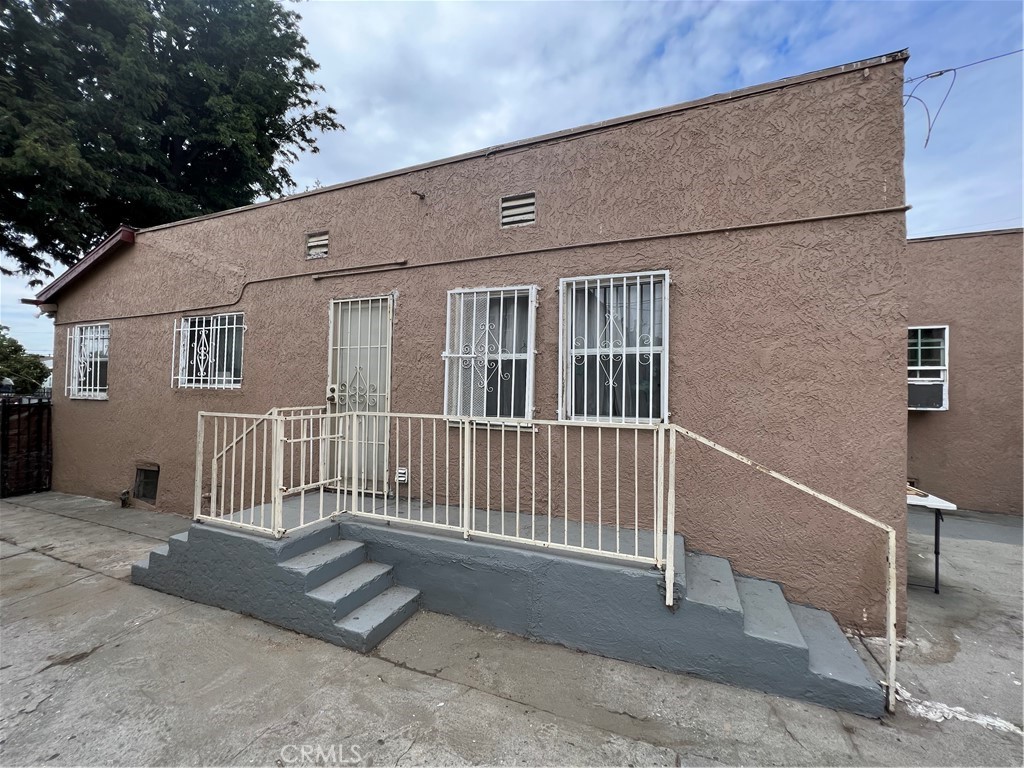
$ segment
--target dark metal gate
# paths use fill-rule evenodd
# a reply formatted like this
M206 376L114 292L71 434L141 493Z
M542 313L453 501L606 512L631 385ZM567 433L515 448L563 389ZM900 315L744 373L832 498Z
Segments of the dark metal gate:
M52 452L51 434L52 416L51 402L47 400L23 400L16 398L0 398L0 498L47 490L51 488Z

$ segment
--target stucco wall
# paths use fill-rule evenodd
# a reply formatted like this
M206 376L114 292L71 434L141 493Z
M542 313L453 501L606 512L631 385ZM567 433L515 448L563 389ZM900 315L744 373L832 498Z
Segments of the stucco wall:
M447 289L535 283L541 288L537 316L536 417L557 417L558 278L655 269L671 269L670 404L672 419L891 524L900 531L901 567L905 513L905 312L901 86L902 59L660 115L204 220L139 233L135 245L85 274L59 300L56 376L63 377L64 333L76 321L111 320L109 402L55 400L55 488L111 498L131 483L138 460L161 464L159 507L184 514L190 510L196 411L264 412L275 405L322 404L326 377L328 307L330 299L395 294L392 409L440 414L443 404L443 345ZM861 524L720 456L686 446L687 463L679 484L679 528L690 547L728 557L739 572L780 580L789 599L831 610L847 625L880 630L884 611L884 540ZM244 385L236 392L174 390L170 386L173 320L187 310L229 307L246 312ZM499 197L527 190L537 193L537 224L502 231L496 218ZM332 255L324 261L304 261L304 234L328 229ZM313 280L312 271L395 263L408 262L379 271ZM885 212L728 231L722 229L878 210ZM614 240L672 233L677 236L623 243Z
M949 411L910 412L908 423L908 476L917 479L919 486L966 509L1022 515L1022 436L1024 432L1024 390L1022 298L1024 291L1022 233L1016 230L913 240L908 241L908 325L949 325Z

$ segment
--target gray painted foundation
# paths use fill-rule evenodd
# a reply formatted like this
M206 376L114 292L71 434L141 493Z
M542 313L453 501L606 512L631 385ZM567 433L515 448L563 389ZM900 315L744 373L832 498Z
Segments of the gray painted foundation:
M462 536L341 514L337 521L275 541L207 525L195 525L132 569L134 583L254 616L331 642L364 651L372 647L414 612L417 602L425 608L542 641L675 672L683 672L875 717L883 714L884 694L830 615L822 611L788 604L775 583L735 576L725 559L685 552L677 537L676 606L666 607L662 572L624 563L556 554L549 550L463 540ZM365 606L358 601L365 595L374 595ZM356 586L353 596L344 581Z

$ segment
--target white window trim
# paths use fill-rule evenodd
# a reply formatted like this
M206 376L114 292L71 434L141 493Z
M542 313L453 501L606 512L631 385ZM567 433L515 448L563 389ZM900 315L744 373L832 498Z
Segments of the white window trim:
M68 329L67 340L67 349L65 363L65 394L71 399L96 400L108 400L109 379L110 339L110 323L91 323L76 325ZM107 380L107 386L82 387L77 374L81 365L79 356L80 350L79 343L84 340L88 340L88 330L96 335L98 329L104 329L105 336L93 336L93 338L104 338L106 342ZM94 376L98 381L98 373Z
M668 397L670 354L670 337L669 312L671 278L669 270L651 270L641 272L619 273L561 278L559 284L559 327L558 420L573 423L655 424L669 422L671 415L668 408ZM663 283L662 324L663 332L661 378L661 418L639 417L620 417L580 416L570 415L572 409L568 400L571 390L569 378L572 374L568 365L570 344L569 329L566 314L566 289L580 281L609 281L626 278L646 278L659 277Z
M908 327L908 333L912 330L932 330L939 329L943 330L945 366L910 366L908 358L907 370L932 371L938 372L938 376L926 378L913 378L907 377L908 385L929 385L942 384L943 401L941 406L933 408L923 407L912 407L908 405L908 410L917 411L949 411L949 381L950 343L949 324L945 325L913 325Z
M525 294L528 298L527 336L527 348L525 353L506 356L497 358L525 359L527 364L525 391L524 420L534 419L534 393L536 354L536 313L539 287L535 285L512 286L453 289L448 291L446 313L445 346L442 356L444 367L443 413L448 419L459 420L467 418L472 421L503 428L519 428L521 420L511 417L463 416L451 411L448 394L452 379L451 369L454 362L463 359L463 355L453 354L451 350L453 310L454 299L473 294L517 296Z
M177 389L232 390L241 388L244 375L244 357L246 324L244 312L229 312L206 315L188 316L175 320L172 355L171 386ZM227 326L229 328L241 328L241 349L239 361L239 374L238 381L219 382L215 376L208 376L203 383L187 382L188 377L186 373L188 358L189 333L192 323L197 320L211 321L221 317L238 317L236 324Z

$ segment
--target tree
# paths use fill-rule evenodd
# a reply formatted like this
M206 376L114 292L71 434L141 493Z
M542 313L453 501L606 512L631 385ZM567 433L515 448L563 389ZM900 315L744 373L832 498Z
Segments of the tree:
M39 390L43 382L50 374L50 369L42 360L40 356L27 353L22 344L9 335L9 327L0 325L0 379L9 378L14 382L15 394L31 394Z
M314 97L323 89L308 78L317 68L298 29L299 16L274 0L7 0L0 11L0 250L14 265L0 267L5 274L50 275L46 259L69 266L121 224L142 227L244 205L262 197L276 197L295 186L287 167L304 151L317 152L315 132L343 129L331 107L321 107Z

